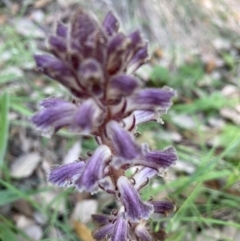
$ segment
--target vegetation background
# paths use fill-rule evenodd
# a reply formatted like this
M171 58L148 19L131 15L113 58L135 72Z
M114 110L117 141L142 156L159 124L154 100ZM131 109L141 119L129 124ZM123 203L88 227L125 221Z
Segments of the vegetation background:
M0 6L0 177L0 241L28 241L32 240L51 241L57 240L80 241L91 241L91 230L93 226L90 220L90 215L100 210L106 213L115 205L110 196L101 193L93 196L78 193L72 189L64 190L54 187L47 182L46 177L51 165L73 162L79 155L83 155L97 147L92 138L80 138L65 131L61 131L50 139L40 136L30 123L29 119L38 108L39 101L50 96L64 97L69 94L57 83L36 72L32 55L39 52L38 45L44 42L45 35L51 33L54 23L57 19L67 22L73 11L79 6L92 11L101 19L110 8L118 14L123 29L129 32L139 27L149 41L151 60L136 73L145 82L146 86L159 87L167 85L175 89L178 94L168 114L163 116L164 124L154 123L145 124L139 127L141 134L138 139L139 143L148 142L153 149L161 149L172 144L178 151L180 159L175 167L170 168L164 178L158 178L142 191L143 198L153 197L159 199L167 197L176 202L178 208L174 214L166 217L153 217L152 224L154 229L165 228L168 234L167 241L240 241L240 82L240 2L236 0L124 0L120 1L108 0L55 0L0 0Z

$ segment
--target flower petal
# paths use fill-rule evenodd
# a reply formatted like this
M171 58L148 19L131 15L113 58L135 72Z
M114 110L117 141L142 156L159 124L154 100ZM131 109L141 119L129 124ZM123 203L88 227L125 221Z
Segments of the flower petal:
M133 138L129 132L125 130L115 121L110 121L107 125L107 134L109 138L112 142L115 157L119 157L127 160L131 160L141 155L141 149L135 142Z
M153 111L160 110L164 112L166 112L171 105L172 104L171 99L175 94L174 91L169 88L156 89L152 88L153 89L148 89L142 90L132 96L128 98L128 104L127 111L132 112L130 111L139 110L144 110Z
M108 224L95 230L93 233L93 238L100 241L104 240L104 239L109 237L112 236L114 226L115 225L111 223L109 224Z
M148 47L146 42L145 45L145 46L137 50L135 54L133 56L128 65L127 72L129 74L130 74L136 71L139 67L145 63L146 63L146 62L148 58Z
M136 122L136 126L137 125L148 122L153 121L157 121L156 113L152 111L142 110L137 110L133 112L135 117Z
M34 57L39 71L43 72L45 74L51 78L55 80L56 80L69 89L72 93L78 97L82 95L82 88L80 84L76 79L72 71L68 65L64 62L61 60L51 56L47 55L35 55Z
M119 96L127 96L132 94L136 89L139 85L138 81L135 77L128 75L122 75L124 74L115 76L110 80L108 93L108 97L112 98L114 97L119 98Z
M155 169L156 171L161 172L166 169L175 164L178 159L178 157L176 151L173 147L170 146L161 151L157 150L158 151L145 151L145 154L143 158L138 158L131 161L132 160L124 160L124 163L121 159L117 162L127 164L132 166L136 165L139 165L151 168L151 169ZM153 173L153 171L150 172Z
M147 220L152 213L153 211L153 207L151 204L143 202L141 199L139 194L129 181L125 176L122 176L118 179L117 184L120 194L120 198L125 208L125 210L128 216L132 221L136 221L140 219L145 219Z
M87 59L80 65L79 76L80 79L81 77L81 82L83 86L85 86L88 90L92 92L93 94L98 95L102 94L103 90L103 80L104 82L103 73L100 65L96 60L92 59Z
M66 187L73 186L76 179L77 180L81 174L83 169L85 165L85 162L83 161L78 161L69 164L56 167L51 170L49 175L48 180L52 183L59 186L60 187Z
M67 38L67 33L68 29L66 25L59 21L57 21L56 26L55 32L57 36L65 38L66 36Z
M115 217L111 215L101 214L93 214L92 217L92 219L95 225L96 224L98 226L103 226L108 224L112 222L114 218Z
M176 209L176 207L174 203L168 200L163 200L165 201L153 201L149 202L153 205L154 209L154 212L157 213L165 214L165 215L169 213L170 212L174 212Z
M103 22L103 24L102 24L104 29L105 29L109 36L113 36L112 35L118 32L119 26L119 22L115 15L114 15L112 11L108 12Z
M85 44L88 38L91 34L99 29L100 29L96 20L89 14L82 9L78 9L72 17L70 27L71 25L70 34L70 39L75 40L80 46Z
M159 169L165 169L176 163L176 162L178 159L178 157L176 151L174 147L171 146L166 148L162 151L151 151L146 153L144 158L146 159L142 162L139 162L139 164L154 168Z
M63 104L70 103L62 99L53 97L50 97L46 99L41 101L40 104L41 107L48 108L60 106Z
M131 41L122 33L118 33L111 39L108 45L107 54L108 58L107 63L107 70L110 75L116 74L118 72L123 68L126 60L127 54L127 47L130 45Z
M49 51L57 57L62 58L60 59L65 59L67 54L66 52L67 50L67 45L66 40L60 37L54 36L50 36L48 40L48 47Z
M125 213L120 213L115 223L114 224L114 228L113 233L111 237L111 241L125 241L129 239L127 239L128 229L128 223L125 216Z
M111 151L108 146L104 145L101 145L96 149L94 153L87 162L84 170L80 178L76 181L76 185L77 187L80 191L85 190L89 192L94 192L97 190L99 181L103 178L104 173L104 169L106 165L106 164L110 159L112 154Z
M102 123L103 115L102 111L101 110L97 105L93 99L88 99L82 103L77 111L75 116L73 120L72 129L72 130L79 131L83 134L86 135L90 134Z
M137 190L141 188L142 186L142 185L146 184L149 180L158 174L158 171L155 169L150 168L146 167L144 167L136 173L133 177L133 178L135 182L134 186Z
M50 135L56 132L60 129L64 127L67 127L71 125L73 117L75 114L77 110L77 106L71 103L66 102L61 104L59 103L55 106L51 106L52 105L51 101L50 103L45 101L46 102L42 104L44 105L48 105L49 107L41 110L34 115L31 119L33 123L43 134Z

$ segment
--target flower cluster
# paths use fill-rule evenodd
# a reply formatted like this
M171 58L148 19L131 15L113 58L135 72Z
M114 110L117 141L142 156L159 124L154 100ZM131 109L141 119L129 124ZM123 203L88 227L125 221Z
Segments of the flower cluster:
M73 16L68 26L60 22L56 24L55 32L48 38L46 50L48 54L34 56L38 70L66 87L74 97L72 102L57 98L49 98L40 102L41 110L32 117L33 124L45 134L53 134L62 128L66 128L75 133L94 136L99 146L87 159L81 158L73 163L53 168L49 175L49 181L61 187L73 186L80 191L85 191L93 193L103 189L117 200L119 209L113 211L111 215L96 214L92 217L97 226L92 236L97 240L110 240L115 241L136 240L149 241L157 239L164 234L160 231L156 233L151 232L148 227L148 221L152 213L166 214L175 208L173 203L167 200L157 201L143 201L140 196L141 189L148 184L150 179L162 173L177 161L177 155L174 147L169 147L162 150L150 150L147 145L140 145L135 142L136 130L137 125L143 123L151 121L158 121L161 115L166 113L171 104L171 99L174 95L174 91L169 88L153 88L141 89L141 81L132 74L148 59L147 44L138 30L127 35L119 31L119 22L112 12L108 13L101 24L91 15L80 8ZM131 177L125 175L127 170L133 170L133 166L135 170Z

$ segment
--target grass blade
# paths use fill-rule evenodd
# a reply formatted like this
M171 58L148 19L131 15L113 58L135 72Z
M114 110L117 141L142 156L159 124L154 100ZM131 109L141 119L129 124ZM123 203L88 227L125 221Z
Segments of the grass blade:
M8 134L8 129L9 125L8 118L9 98L8 93L4 93L4 94L0 96L0 167L2 167L4 162L4 158L7 146Z

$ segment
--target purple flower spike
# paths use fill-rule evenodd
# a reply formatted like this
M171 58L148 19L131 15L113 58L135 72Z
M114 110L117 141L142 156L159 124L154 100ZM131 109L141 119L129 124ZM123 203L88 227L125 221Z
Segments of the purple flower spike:
M103 27L106 31L109 36L111 36L116 33L118 32L119 27L119 23L115 15L110 11L106 16L104 20L102 26L103 24Z
M104 145L101 145L96 149L94 153L87 162L82 174L80 178L76 181L76 185L77 187L80 191L85 190L89 192L94 192L97 190L99 181L103 178L104 174L104 169L106 165L107 162L110 161L111 155L112 155L111 151L108 146Z
M83 161L77 161L72 163L53 168L50 172L48 179L50 182L60 187L66 187L73 186L75 181L79 178L85 165L85 162Z
M158 172L156 169L154 169L146 167L144 167L136 173L133 177L133 178L135 182L135 186L134 184L135 189L139 190L142 186L142 185L147 184L148 181L159 173Z
M176 208L175 204L172 202L168 200L163 200L165 201L153 201L149 202L153 205L154 209L154 212L157 213L165 214L165 215L169 213L170 212L174 212Z
M112 143L114 151L114 155L123 159L130 160L131 160L141 155L141 148L135 143L133 138L131 134L125 130L115 121L110 121L107 126L107 132L108 138L112 140ZM118 165L117 162L116 165Z
M128 223L125 216L126 216L125 213L120 213L115 223L114 224L114 228L113 233L111 237L111 241L124 241L128 240L127 236L128 232Z
M127 96L132 94L136 89L139 85L138 80L132 76L128 75L118 75L116 76L115 76L110 80L109 87L110 88L108 94L110 98L116 97L119 98L119 96Z
M41 104L49 107L45 108L36 113L31 119L33 123L43 134L50 135L53 133L57 132L61 128L70 126L72 122L74 116L77 110L77 106L71 103L65 102L61 103L58 100L56 106L52 106L54 101L48 101L46 100Z
M125 210L129 218L133 221L137 221L140 219L145 219L147 220L153 211L153 207L151 204L143 202L141 199L139 194L129 181L126 176L122 176L118 179L117 184L120 194L120 198L125 208Z
M153 238L148 231L145 226L145 223L141 222L143 223L138 224L135 229L134 231L136 236L140 239L138 240L145 241L153 241Z
M112 236L113 232L114 224L110 223L106 225L97 229L93 232L93 238L97 240L101 241Z
M82 94L82 89L78 82L75 78L73 73L66 63L61 60L51 56L47 55L35 55L34 57L39 71L43 72L45 74L51 78L58 81L63 85L72 91L73 94L77 95L78 92Z
M129 111L138 110L142 110L155 111L159 110L163 112L166 112L171 105L172 104L171 99L175 94L174 91L168 88L157 89L151 88L153 89L148 89L142 90L130 97L129 96L128 102L128 106L127 110Z
M102 113L100 109L94 101L93 99L88 99L82 103L77 111L73 121L72 128L72 130L77 130L81 131L82 134L87 135L91 134L101 123Z

